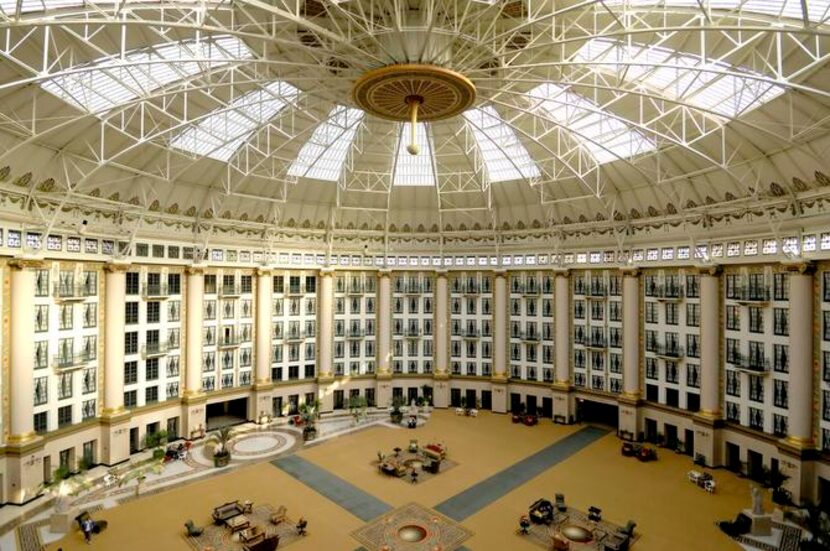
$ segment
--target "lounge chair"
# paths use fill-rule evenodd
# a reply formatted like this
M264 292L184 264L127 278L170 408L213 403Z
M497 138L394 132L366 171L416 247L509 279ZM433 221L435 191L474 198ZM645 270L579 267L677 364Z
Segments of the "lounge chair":
M188 537L197 537L203 534L203 528L196 527L193 520L190 519L184 523L187 530Z
M562 512L567 511L567 507L565 503L565 499L564 494L560 493L555 493L555 504L557 511Z
M275 525L279 525L281 523L285 521L286 517L287 510L285 506L280 506L276 511L270 518L271 523Z
M636 524L633 520L629 520L625 526L618 529L617 532L628 537L633 537L634 531Z

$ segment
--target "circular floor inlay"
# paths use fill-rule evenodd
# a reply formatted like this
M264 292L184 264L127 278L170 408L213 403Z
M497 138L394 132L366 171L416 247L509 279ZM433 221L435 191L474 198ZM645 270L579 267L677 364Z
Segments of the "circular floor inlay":
M425 528L417 525L407 525L402 527L398 531L398 537L402 540L408 542L420 542L427 538L427 532Z
M561 529L562 534L571 541L583 543L590 541L592 539L592 535L591 531L583 527L575 525L567 525Z
M279 438L269 435L263 435L261 436L254 436L242 438L235 442L233 446L234 451L245 453L257 453L267 451L277 446L281 443Z

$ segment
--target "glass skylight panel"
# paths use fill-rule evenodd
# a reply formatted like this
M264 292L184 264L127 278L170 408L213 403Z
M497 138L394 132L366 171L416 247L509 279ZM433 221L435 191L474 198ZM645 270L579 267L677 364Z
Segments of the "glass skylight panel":
M433 154L427 128L424 123L416 123L416 141L420 149L419 155L410 155L407 151L411 133L410 123L401 123L393 176L393 186L436 186L436 179Z
M149 94L153 90L228 63L234 59L247 59L252 57L252 53L245 44L235 37L219 35L219 37L168 43L126 52L125 57L106 57L76 68L69 74L56 76L42 82L43 89L83 110L99 115L117 106Z
M700 9L701 4L707 9L728 12L752 13L798 19L803 19L801 0L704 0L700 2L696 0L604 0L604 4L608 6L629 6L633 7L654 6L693 8ZM830 9L830 0L811 0L807 1L809 21L818 22L826 20Z
M544 83L527 92L534 105L533 110L575 132L574 136L593 156L599 164L641 154L655 149L655 143L641 133L628 127L625 123L607 113L602 112L595 102L565 87L552 83Z
M346 157L355 137L358 126L364 115L364 111L344 106L336 106L331 111L327 120L317 126L312 136L303 146L299 154L289 169L289 175L332 181L337 181L340 177Z
M540 176L540 171L526 149L521 143L513 129L501 120L495 108L491 104L480 108L469 109L462 114L468 122L487 168L488 175L490 182L497 182L536 177Z
M748 69L714 61L702 63L698 56L664 48L625 43L604 39L592 39L576 52L572 60L594 64L610 66L624 80L638 82L659 91L668 97L683 100L693 105L730 117L736 117L771 100L784 92L784 87L751 77L761 75Z
M293 85L280 81L275 81L261 88L247 93L232 101L228 106L218 109L188 128L173 139L171 146L221 161L228 161L257 128L270 120L285 107L296 100L299 92Z

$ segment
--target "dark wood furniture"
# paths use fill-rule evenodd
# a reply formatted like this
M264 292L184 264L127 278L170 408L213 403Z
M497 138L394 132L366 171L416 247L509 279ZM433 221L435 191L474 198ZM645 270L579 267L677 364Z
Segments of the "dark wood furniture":
M237 500L232 502L229 502L215 508L212 515L215 524L220 525L227 522L230 519L243 513L243 508Z
M528 515L533 523L549 525L554 520L554 506L548 499L539 499L530 506Z
M251 544L243 544L244 551L273 551L277 549L280 539L279 535L274 534L273 536L266 537L255 543Z

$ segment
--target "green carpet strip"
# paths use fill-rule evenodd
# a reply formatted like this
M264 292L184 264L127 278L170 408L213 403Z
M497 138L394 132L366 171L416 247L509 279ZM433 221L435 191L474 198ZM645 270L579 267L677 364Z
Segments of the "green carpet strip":
M271 463L362 520L367 522L391 510L392 507L335 475L298 456L294 455L276 459Z
M434 507L435 510L456 521L462 521L546 470L576 453L608 433L608 431L595 427L587 427L556 442L536 453L493 475Z

